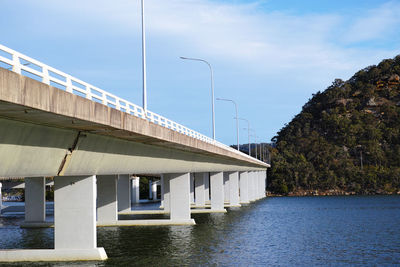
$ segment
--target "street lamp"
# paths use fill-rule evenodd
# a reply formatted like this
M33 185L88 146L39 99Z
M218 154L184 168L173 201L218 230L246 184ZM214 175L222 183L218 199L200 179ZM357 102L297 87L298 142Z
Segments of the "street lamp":
M146 72L146 45L145 30L145 26L144 7L144 0L141 0L141 9L142 29L142 75L143 95L143 108L145 116L146 118L147 116L147 91Z
M224 101L232 102L235 106L236 118L235 116L236 120L236 124L237 136L237 150L241 150L239 148L239 135L238 118L238 112L237 103L234 101L230 99L218 98L217 99L217 100Z
M211 78L211 87L212 105L212 132L213 138L215 141L215 119L214 102L214 88L213 75L213 71L210 63L205 60L196 58L179 57L182 58L180 59L187 60L198 61L203 62L207 64L210 70Z
M243 118L240 118L236 117L237 119L246 121L248 125L248 129L247 127L248 131L248 153L251 157L251 150L250 152L251 147L250 146L250 124L248 120Z

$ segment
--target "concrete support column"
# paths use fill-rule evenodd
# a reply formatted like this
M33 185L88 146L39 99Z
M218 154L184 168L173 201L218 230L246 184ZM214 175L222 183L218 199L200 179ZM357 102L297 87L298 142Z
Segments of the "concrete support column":
M229 186L230 188L229 179L229 174L228 172L224 172L223 175L224 191L224 203L230 203L230 190Z
M263 186L263 175L262 171L258 171L259 191L258 189L259 195L259 199L262 199L263 198L263 194L265 190Z
M208 173L195 173L194 178L195 176L195 182L194 180L195 186L195 205L198 207L204 207L205 205L205 197L206 199L205 192L205 181L206 177L208 180Z
M68 249L75 250L96 249L97 245L96 228L96 176L79 176L73 177L63 176L55 177L54 184L54 189L55 205L54 209L55 227L54 233L55 245L55 249Z
M255 200L259 200L260 198L261 192L260 194L261 187L260 182L260 178L259 171L255 171L254 173L255 183Z
M152 188L152 182L150 179L148 182L149 194L148 200L149 198L149 200L153 199Z
M194 190L195 192L194 185L194 173L190 173L190 203L193 204L195 203L194 196Z
M239 175L239 181L240 199L240 203L243 204L248 204L249 202L249 185L248 172L240 172Z
M255 173L256 172L252 171L248 173L249 185L249 201L252 202L256 200L255 191L256 191L255 180Z
M119 196L117 197L118 203L118 211L125 211L123 212L131 211L131 201L130 196L131 198L130 187L130 176L128 175L118 175L117 195Z
M30 177L25 179L25 222L45 222L46 218L46 207L45 194L46 182L45 177Z
M209 203L210 199L210 173L206 172L208 173L204 173L204 183L205 193L204 191L205 195L205 202L208 203Z
M2 183L0 183L0 213L1 215L2 203Z
M224 191L223 176L223 172L212 172L214 173L210 173L210 177L211 197L211 209L214 210L224 210Z
M131 180L132 185L131 190L131 202L132 204L136 204L139 203L140 197L139 185L140 183L140 177L133 177Z
M263 198L266 197L266 189L267 183L266 185L267 179L267 170L263 171L262 172L262 178L263 190L263 194L262 196Z
M174 221L191 221L190 216L190 173L174 173L172 174L164 174L164 180L169 180L169 185L170 193L169 191L170 207L170 219Z
M162 206L163 206L165 211L169 212L170 210L170 184L168 175L164 174L161 175L162 187L162 202L163 200Z
M117 185L118 175L98 175L97 178L97 221L102 224L111 223L118 221L117 198Z
M230 198L229 196L231 206L240 206L239 189L239 173L237 172L230 172L229 175L229 190Z
M159 184L155 181L153 181L152 184L151 188L152 190L152 198L153 196L152 200L155 200L153 201L157 200L157 184Z
M106 260L107 258L104 248L97 248L96 225L96 176L77 176L73 177L67 176L59 176L54 178L54 249L22 249L0 250L0 262L39 261L91 261Z

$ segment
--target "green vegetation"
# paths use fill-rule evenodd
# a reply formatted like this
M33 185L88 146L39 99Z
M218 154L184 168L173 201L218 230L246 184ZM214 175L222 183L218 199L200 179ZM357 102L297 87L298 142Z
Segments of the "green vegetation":
M345 82L338 79L323 92L316 93L303 107L301 112L293 118L291 122L283 127L273 139L272 156L272 167L269 174L269 190L275 193L286 194L290 192L294 192L318 190L322 191L333 190L340 192L351 192L359 194L392 193L400 191L400 55L395 58L382 61L378 66L370 66L358 72L349 80Z

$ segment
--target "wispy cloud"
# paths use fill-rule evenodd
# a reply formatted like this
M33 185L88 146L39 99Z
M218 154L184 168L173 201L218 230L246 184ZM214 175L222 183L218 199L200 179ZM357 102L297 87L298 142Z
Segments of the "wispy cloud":
M400 15L399 17L400 3L398 2L389 2L375 9L364 12L364 14L360 14L361 16L357 17L353 23L349 27L344 36L345 41L351 43L374 40L379 39L386 39L395 37L399 35Z
M153 35L161 36L167 40L175 39L177 46L189 46L200 53L217 57L221 60L237 61L241 65L243 61L252 62L254 67L270 71L274 69L301 69L319 68L346 72L353 68L364 57L370 54L370 50L346 48L343 44L380 38L386 38L385 34L395 32L400 24L400 18L396 12L400 7L400 3L390 2L373 10L362 10L355 19L339 14L301 15L292 15L261 9L257 2L246 4L234 4L220 3L203 0L155 0L146 2L146 10L148 31ZM113 27L114 31L125 35L133 30L139 31L140 1L117 0L112 2L103 0L91 1L48 1L43 0L36 3L48 8L52 7L56 12L70 13L71 19L89 20ZM380 53L389 55L394 51L385 51L381 49Z

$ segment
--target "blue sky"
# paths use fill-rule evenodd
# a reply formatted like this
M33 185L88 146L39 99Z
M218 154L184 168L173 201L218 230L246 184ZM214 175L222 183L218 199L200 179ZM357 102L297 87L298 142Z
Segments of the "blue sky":
M348 79L358 70L400 53L400 15L400 1L367 0L363 1L291 0L240 1L214 0L146 0L146 8L148 67L148 109L211 137L211 100L208 67L198 62L182 61L179 56L204 58L213 65L215 78L215 97L234 99L239 104L239 116L248 119L260 140L268 142L277 132L297 114L312 94L329 86L335 78ZM134 0L39 0L1 0L0 43L141 106L141 67L140 0ZM216 136L219 141L228 144L235 144L236 136L233 104L216 101ZM240 143L247 143L246 124L240 123Z

